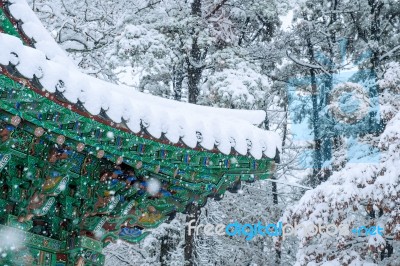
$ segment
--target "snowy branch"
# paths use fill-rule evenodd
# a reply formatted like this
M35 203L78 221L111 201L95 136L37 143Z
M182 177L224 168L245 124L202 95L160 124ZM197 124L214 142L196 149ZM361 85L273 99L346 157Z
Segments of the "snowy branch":
M398 50L400 50L400 45L399 45L395 47L381 56L379 59L380 60L382 60L386 58L387 57L389 57L393 55L393 53L397 51Z
M322 66L308 63L305 62L295 58L290 55L289 51L286 51L286 54L290 60L291 60L295 63L301 66L314 69L318 69L326 73L327 74L329 74Z
M223 0L218 4L216 5L212 11L205 16L206 19L208 19L218 11L228 0Z

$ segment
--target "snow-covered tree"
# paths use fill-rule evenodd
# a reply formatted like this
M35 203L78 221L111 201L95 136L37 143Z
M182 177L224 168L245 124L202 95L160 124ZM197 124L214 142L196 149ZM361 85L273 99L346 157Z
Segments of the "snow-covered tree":
M384 228L383 235L365 235L349 234L345 236L336 236L320 235L316 237L299 236L300 244L296 259L298 265L320 265L329 262L333 265L354 265L372 263L390 265L396 265L399 259L399 246L396 241L400 239L400 230L398 223L400 216L399 202L400 194L400 180L396 166L399 160L399 152L400 142L398 129L400 121L400 116L398 104L399 63L390 63L383 79L378 82L382 89L380 114L389 122L381 135L377 136L367 134L356 139L348 139L346 143L334 153L334 172L328 181L322 184L313 190L308 191L299 202L293 207L288 208L281 221L291 224L312 223L317 225L340 224L347 225L349 230L362 226L379 226Z

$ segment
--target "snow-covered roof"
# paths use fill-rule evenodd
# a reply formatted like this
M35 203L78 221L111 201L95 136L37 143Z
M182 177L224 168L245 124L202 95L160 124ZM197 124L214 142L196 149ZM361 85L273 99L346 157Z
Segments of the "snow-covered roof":
M24 0L12 0L9 9L10 13L14 18L22 21L22 29L25 35L34 39L35 49L24 45L19 38L0 33L0 64L5 66L10 63L15 66L19 73L27 79L31 79L35 76L44 89L50 93L60 92L71 103L81 102L84 108L92 115L98 115L103 110L114 123L121 123L123 119L130 130L134 133L139 133L144 126L147 132L154 138L159 139L163 133L168 140L174 144L181 141L190 148L195 148L198 144L205 149L212 150L216 147L221 153L230 154L232 149L242 155L249 154L258 160L264 155L270 158L274 157L277 149L281 149L279 136L274 132L262 130L256 126L264 121L265 111L241 110L235 110L202 106L165 99L136 91L129 87L112 84L81 73L78 69L43 27L39 20Z

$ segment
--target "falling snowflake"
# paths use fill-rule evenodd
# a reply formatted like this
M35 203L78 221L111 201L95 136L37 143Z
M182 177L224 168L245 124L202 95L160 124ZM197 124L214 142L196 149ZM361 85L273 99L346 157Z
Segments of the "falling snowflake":
M24 237L23 233L21 233L13 229L6 229L0 231L0 248L3 250L13 250L22 247L24 241Z
M161 187L160 181L154 178L150 178L148 182L147 191L151 196L156 195L159 191Z
M110 131L108 131L106 135L107 135L108 138L113 139L114 137L114 133Z

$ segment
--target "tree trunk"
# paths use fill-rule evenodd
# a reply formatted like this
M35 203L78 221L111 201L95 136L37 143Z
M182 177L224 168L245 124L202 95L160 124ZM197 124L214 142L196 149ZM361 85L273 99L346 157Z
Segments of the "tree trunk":
M169 252L174 249L174 244L170 237L169 238L171 232L169 231L171 230L167 230L167 233L161 238L160 257L160 265L163 266L168 266L168 262L167 264L168 258L167 260Z
M285 144L287 136L288 119L288 107L286 103L284 106L283 106L285 114L285 119L283 125L283 129L282 144L283 149L285 146ZM288 102L288 98L286 94L285 99L286 97L286 102L287 104Z
M194 27L192 30L193 31L192 44L190 53L187 59L188 71L188 85L189 103L197 103L197 99L199 94L199 85L202 73L203 67L201 63L201 56L202 58L201 50L198 44L198 40L199 30ZM191 7L191 14L194 20L201 20L201 0L193 0Z
M374 17L370 21L370 30L371 38L374 42L379 43L380 38L381 34L381 12L384 5L383 2L376 0L368 0L368 4L371 8L370 11L371 17ZM374 81L373 84L369 88L369 95L370 99L377 97L379 92L379 88L376 81L377 81L376 73L378 73L380 62L380 57L379 53L380 53L379 49L375 47L372 52L372 55L370 59L370 62L372 66L372 70L370 74L370 79ZM380 128L382 122L379 123L376 118L377 112L373 111L369 113L368 129L370 133L374 133L378 136Z
M312 101L312 124L314 136L314 147L313 170L313 179L311 183L313 187L319 184L318 175L320 172L322 166L321 149L320 129L318 97L319 94L318 91L316 72L316 69L311 68L310 71L311 90L312 96L311 95ZM314 53L313 46L310 39L307 39L308 57L309 55L310 62L314 62Z
M278 199L277 182L272 181L272 191L273 203L275 206L274 210L278 210ZM281 257L281 253L280 244L279 246L275 246L275 265L280 265ZM264 123L265 128L268 130L270 129L270 123L267 110L266 111L266 117ZM272 180L276 180L274 173L273 175L272 173L271 178Z
M189 103L197 103L197 99L199 94L199 85L202 73L203 67L201 63L202 55L201 50L198 44L199 29L195 27L192 28L193 33L191 50L189 55L186 59L188 68L188 94ZM194 219L197 225L200 215L200 208L196 203L191 203L188 209L188 213L186 217L185 236L185 245L184 252L185 266L194 266L195 236L193 231L190 235L188 225L190 221ZM191 13L192 17L196 22L201 20L201 0L194 0L191 5Z
M197 99L199 94L199 86L200 80L202 73L202 68L200 60L201 54L200 49L197 42L198 38L197 37L193 37L192 49L190 53L190 57L188 60L188 85L189 99L189 103L197 103Z
M196 221L195 222L191 224L197 225L200 216L200 212L201 212L200 208L197 204L191 203L188 208L188 213L186 217L185 236L185 243L184 252L185 266L193 266L195 265L194 260L195 238L195 232L189 230L189 226L188 226L191 220L192 220Z
M321 150L320 127L319 119L318 96L317 84L315 70L311 68L310 73L311 77L312 97L312 123L314 135L314 149L313 172L313 180L312 184L314 187L319 184L318 175L321 169L322 165Z
M278 195L277 186L277 182L272 182L272 187L273 203L275 206L275 208L273 209L277 210L278 208ZM280 265L281 259L281 252L280 245L275 245L275 265ZM271 178L272 180L276 180L274 175L272 175Z
M173 67L173 85L174 95L174 99L178 101L181 101L182 95L182 87L184 76L184 65L183 61L180 61L177 65Z

